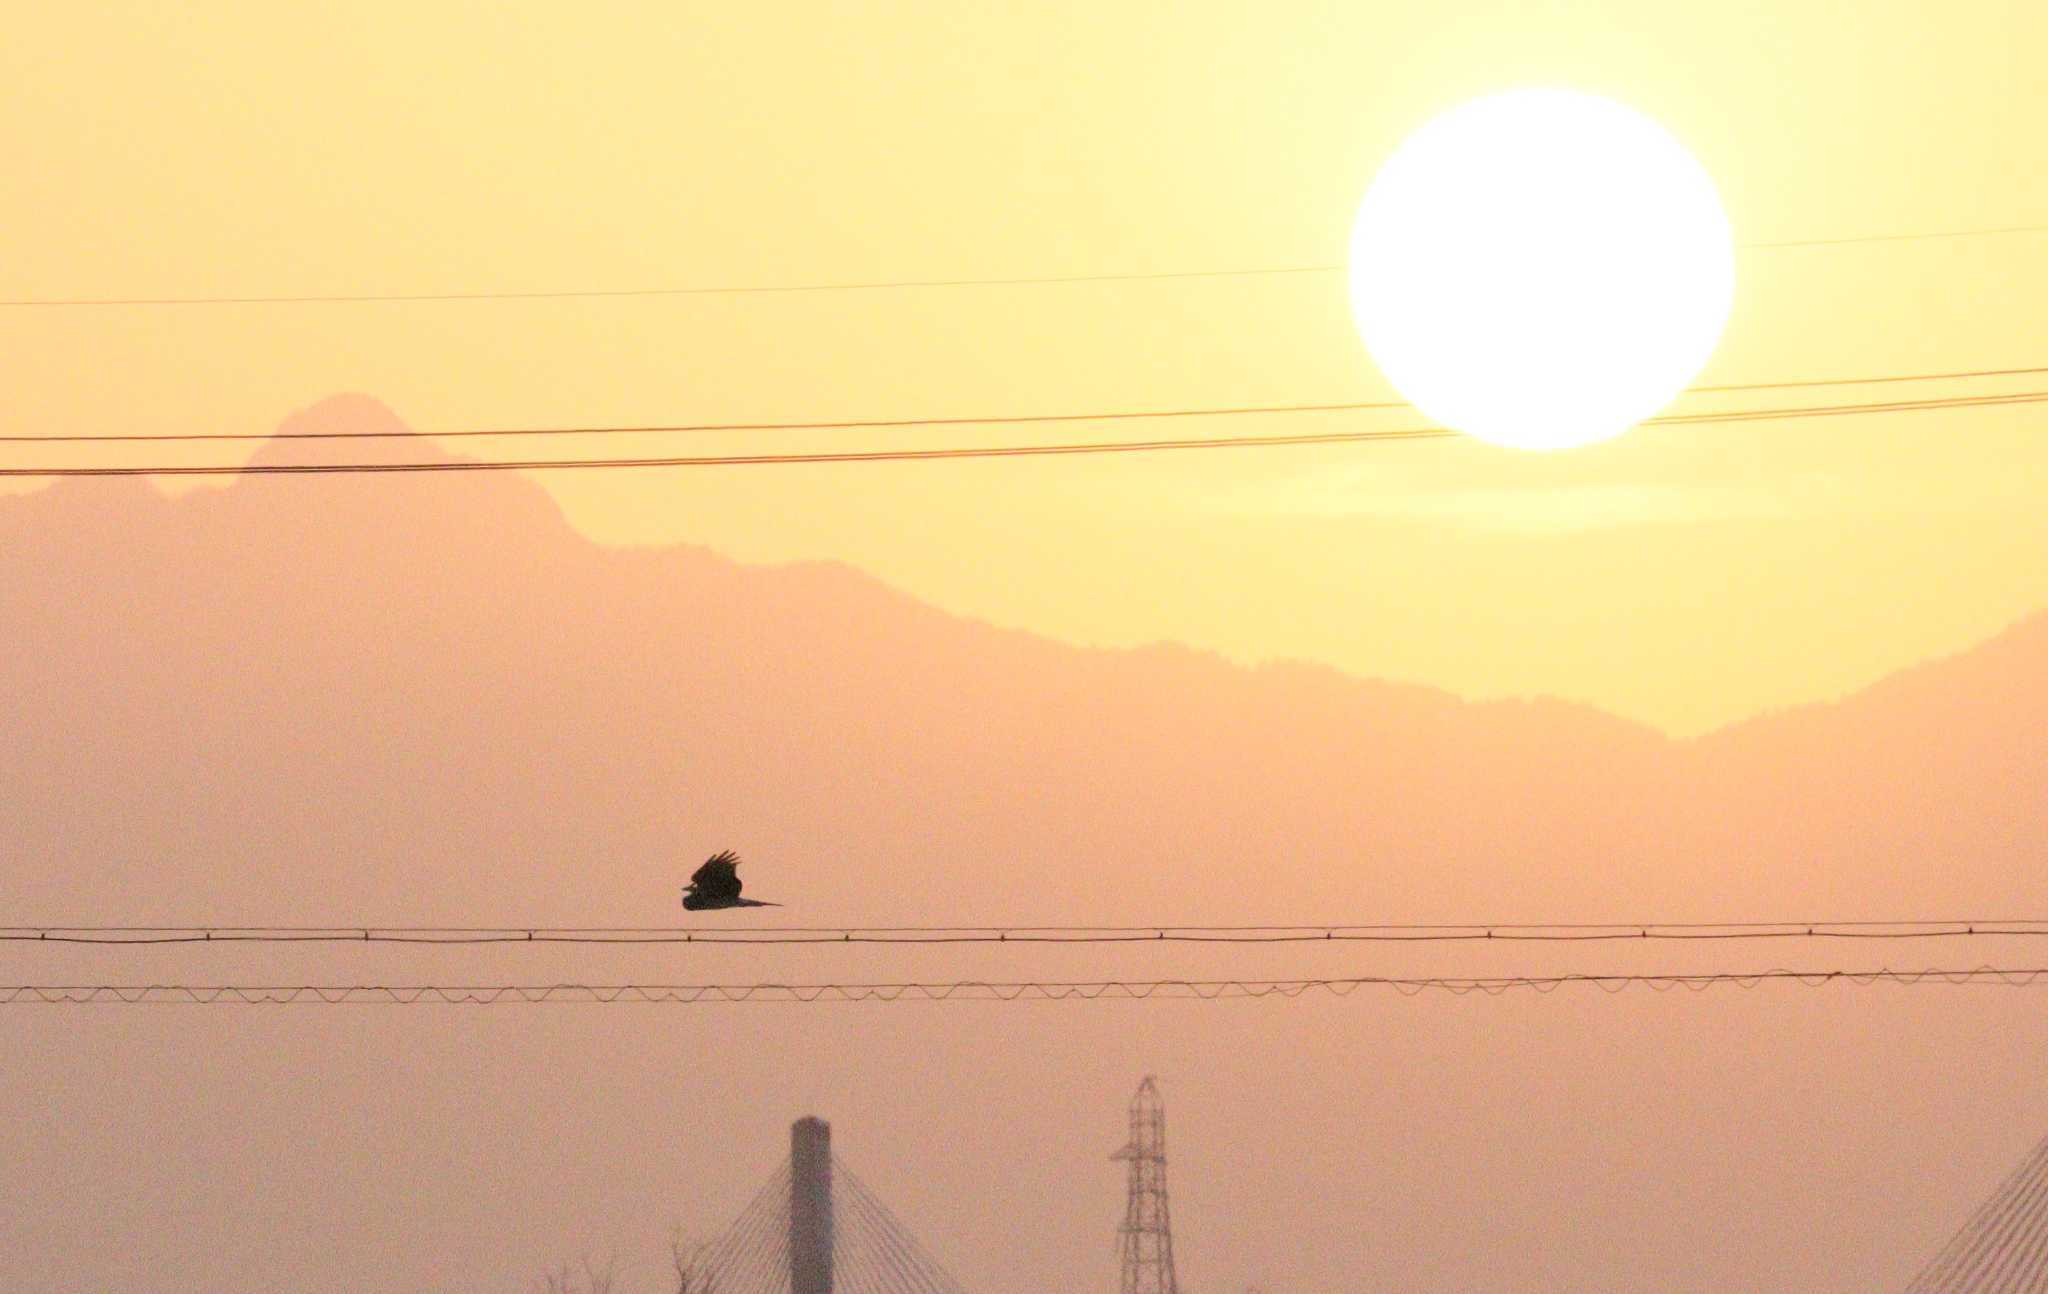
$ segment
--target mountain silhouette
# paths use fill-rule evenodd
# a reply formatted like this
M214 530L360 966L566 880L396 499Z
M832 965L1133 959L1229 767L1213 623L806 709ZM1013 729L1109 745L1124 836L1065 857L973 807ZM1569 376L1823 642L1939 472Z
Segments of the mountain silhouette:
M1186 647L1091 650L946 614L839 564L744 567L701 548L609 549L581 537L533 481L502 473L243 478L169 498L141 480L75 480L0 501L0 610L8 686L0 706L0 906L46 919L499 922L538 913L581 922L671 920L677 886L712 848L738 845L757 881L819 920L1052 921L1657 919L1933 915L2038 907L2048 820L2038 808L2048 735L2048 618L2036 617L1963 655L1915 667L1844 700L1765 716L1689 742L1561 701L1484 702L1295 663L1246 668ZM446 456L430 438L323 442L305 433L404 429L376 401L352 395L298 413L256 455L267 462ZM678 473L678 508L718 477Z

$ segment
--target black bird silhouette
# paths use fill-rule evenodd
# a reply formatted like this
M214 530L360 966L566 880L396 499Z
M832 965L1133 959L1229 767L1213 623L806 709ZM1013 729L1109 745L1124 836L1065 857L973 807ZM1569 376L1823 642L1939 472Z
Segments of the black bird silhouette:
M724 850L712 856L694 872L682 898L682 906L689 911L755 906L780 906L771 902L741 898L742 886L736 870L740 860L732 850Z

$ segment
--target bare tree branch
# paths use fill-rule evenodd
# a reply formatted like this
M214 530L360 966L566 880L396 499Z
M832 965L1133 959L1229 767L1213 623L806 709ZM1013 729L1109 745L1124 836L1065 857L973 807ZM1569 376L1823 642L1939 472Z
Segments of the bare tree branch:
M563 1263L542 1273L539 1286L542 1294L611 1294L615 1283L616 1258L608 1258L601 1269L587 1256L581 1259L582 1275L580 1281L568 1263Z
M672 1267L677 1280L677 1294L715 1294L712 1278L706 1268L710 1242L686 1240L681 1224L676 1224L670 1242Z

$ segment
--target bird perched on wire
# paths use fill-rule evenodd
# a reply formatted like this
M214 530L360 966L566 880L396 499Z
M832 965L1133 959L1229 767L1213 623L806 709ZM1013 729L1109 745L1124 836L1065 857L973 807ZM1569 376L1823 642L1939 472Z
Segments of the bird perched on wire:
M689 911L758 906L781 906L774 903L741 897L742 885L736 870L740 860L732 850L724 850L712 856L694 872L682 898L682 906Z

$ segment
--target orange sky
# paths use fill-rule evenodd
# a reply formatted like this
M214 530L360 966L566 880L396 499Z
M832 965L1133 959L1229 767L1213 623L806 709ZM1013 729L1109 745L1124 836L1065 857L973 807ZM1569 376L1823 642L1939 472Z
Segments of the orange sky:
M670 922L683 860L740 847L766 920L1706 920L2040 912L2047 621L1828 709L1679 744L1563 706L1474 707L1307 670L1238 671L1186 652L1085 653L932 615L839 570L744 571L701 553L595 553L504 477L263 478L159 507L130 482L81 482L1 509L0 908L12 921ZM1776 986L1272 1001L694 1008L0 1008L0 1165L0 1285L10 1289L516 1289L545 1263L616 1250L631 1290L655 1288L664 1233L715 1231L770 1169L795 1114L828 1115L843 1155L975 1291L1109 1288L1124 1099L1147 1070L1166 1081L1181 1271L1194 1289L1865 1290L1899 1287L2048 1126L2037 1003L2019 991ZM1339 262L1373 168L1421 121L1474 95L1533 81L1609 94L1663 121L1715 174L1740 244L2048 223L2040 0L1175 3L188 2L9 5L0 50L0 299L600 289L1235 269ZM1543 457L1453 441L1115 458L562 475L540 479L579 529L606 544L699 543L750 562L837 558L945 608L1087 644L1176 639L1248 659L1299 657L1482 697L1549 692L1689 734L1765 709L1838 694L2048 607L2048 441L2039 409L1670 429ZM0 432L264 432L335 392L370 392L415 427L938 416L1387 399L1335 275L643 299L0 310ZM2017 937L1924 945L1441 945L1218 948L689 948L8 945L0 983L557 983L1262 976L2041 964ZM1730 326L1706 383L2048 364L2048 235L1743 251ZM140 450L0 446L0 463L133 461ZM913 433L806 432L772 446L935 444ZM1229 423L1249 434L1378 425L1337 415ZM969 427L946 443L1067 434ZM384 416L344 400L320 426Z
M2039 223L2048 219L2048 177L2032 163L2048 93L2029 58L2048 38L2040 5L1899 3L1537 4L1421 5L351 5L313 14L261 4L33 6L12 14L0 62L0 296L25 297L529 290L1138 272L1340 262L1358 195L1402 134L1443 107L1508 84L1557 82L1617 97L1661 119L1715 174L1740 243ZM942 606L1091 643L1178 639L1248 658L1295 656L1482 696L1553 692L1687 733L1768 707L1837 694L1915 659L1961 647L2048 601L2048 518L2029 482L2048 478L2039 412L2018 409L1643 433L1595 450L1541 457L1450 443L1081 460L561 476L548 482L577 525L607 542L697 541L746 559L844 558ZM265 431L293 409L341 389L373 392L419 428L588 421L855 418L1386 398L1388 391L1355 339L1339 275L1282 278L611 301L0 310L0 423L14 430ZM2042 364L2048 235L1742 252L1730 327L1706 382ZM1250 432L1362 425L1343 416L1232 426ZM912 438L791 432L790 445Z

